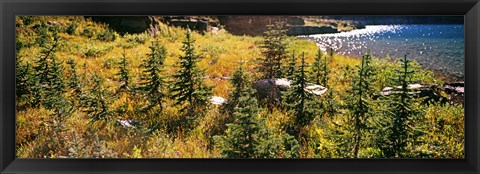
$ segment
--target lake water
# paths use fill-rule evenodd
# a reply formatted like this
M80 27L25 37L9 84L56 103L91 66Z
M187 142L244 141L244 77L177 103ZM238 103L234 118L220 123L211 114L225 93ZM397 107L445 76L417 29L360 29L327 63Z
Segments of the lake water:
M407 55L407 57L418 61L424 67L433 70L437 73L448 76L457 80L464 80L464 25L367 25L365 29L354 30L349 32L330 34L323 34L304 36L300 36L302 37L316 41L323 51L327 48L333 48L336 53L356 57L360 57L368 48L374 57L384 57L388 54L390 58L398 58Z

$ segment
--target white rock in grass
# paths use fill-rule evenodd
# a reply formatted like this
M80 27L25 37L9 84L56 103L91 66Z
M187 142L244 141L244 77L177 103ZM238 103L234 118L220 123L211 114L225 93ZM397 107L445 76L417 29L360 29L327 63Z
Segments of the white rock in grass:
M310 85L312 86L308 86L305 88L307 92L308 92L315 95L321 95L325 93L328 89L320 85Z
M122 126L126 128L131 128L136 127L132 124L136 121L132 120L117 120L117 124L118 123Z
M215 105L221 105L225 103L226 103L226 99L218 96L213 96L210 100L211 103Z
M279 79L275 79L275 85L281 88L285 88L286 89L290 88L291 81L285 78L277 78Z
M410 89L418 89L424 87L424 85L418 84L409 84L408 87Z

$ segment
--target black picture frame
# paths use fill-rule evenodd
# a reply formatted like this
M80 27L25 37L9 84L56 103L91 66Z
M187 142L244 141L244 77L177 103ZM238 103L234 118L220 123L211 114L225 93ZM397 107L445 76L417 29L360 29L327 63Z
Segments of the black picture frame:
M480 60L480 5L479 0L228 0L155 0L67 0L0 0L1 26L0 36L1 40L0 81L0 173L9 173L457 173L470 174L479 173L480 169L479 118L479 106ZM465 159L459 159L15 159L15 34L15 15L463 15L465 19L465 79L466 83L465 110Z

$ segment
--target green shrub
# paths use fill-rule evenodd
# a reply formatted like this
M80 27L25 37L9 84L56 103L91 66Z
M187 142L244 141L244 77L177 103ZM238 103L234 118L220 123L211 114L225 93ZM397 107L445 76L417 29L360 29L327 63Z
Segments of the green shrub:
M149 38L149 36L148 35L144 33L145 34L134 34L132 35L128 34L124 35L124 38L126 38L127 42L137 44L144 44Z
M99 57L104 56L107 52L112 50L113 48L113 46L89 46L84 52L84 56L89 57Z
M78 26L78 25L75 21L71 21L73 22L70 22L65 30L65 32L66 32L70 35L76 35L77 33L76 34L76 30Z
M20 16L21 21L22 19L23 24L27 26L33 24L34 22L33 16Z
M95 37L98 32L98 30L94 28L88 27L84 28L84 29L81 35L86 37L89 38L95 38Z
M110 29L106 29L106 30L98 35L97 34L97 39L103 41L115 41L117 37L115 32L114 31Z

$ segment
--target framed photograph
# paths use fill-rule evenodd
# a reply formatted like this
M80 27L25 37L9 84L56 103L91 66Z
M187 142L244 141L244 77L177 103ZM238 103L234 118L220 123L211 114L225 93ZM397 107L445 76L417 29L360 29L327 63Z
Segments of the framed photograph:
M346 173L479 173L479 138L478 99L480 8L478 0L457 1L453 0L381 1L331 1L327 0L275 1L138 1L18 1L0 1L1 18L0 101L0 173Z

